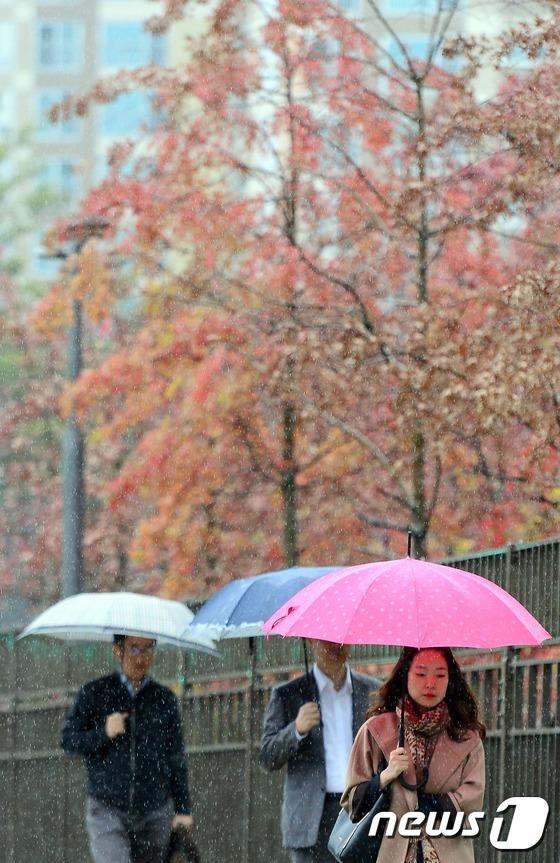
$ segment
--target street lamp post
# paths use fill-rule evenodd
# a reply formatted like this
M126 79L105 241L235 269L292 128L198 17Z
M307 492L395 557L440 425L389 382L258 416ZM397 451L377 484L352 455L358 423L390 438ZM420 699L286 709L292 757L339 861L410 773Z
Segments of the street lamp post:
M62 581L61 588L62 598L81 592L83 584L83 542L85 507L84 463L85 456L84 437L75 413L73 411L67 419L63 437L62 456L63 493ZM66 235L71 244L70 248L57 251L53 257L66 259L72 255L78 255L88 240L94 237L102 236L109 225L108 221L100 217L90 217L68 226ZM79 378L82 368L82 303L80 299L73 298L72 303L72 323L68 335L67 376L70 381L75 381Z
M62 596L67 597L80 592L83 584L83 541L85 498L84 479L84 437L74 412L67 419L63 436L62 457L63 491L62 581ZM68 337L68 380L77 381L82 367L82 308L80 299L72 299L72 312L73 318Z

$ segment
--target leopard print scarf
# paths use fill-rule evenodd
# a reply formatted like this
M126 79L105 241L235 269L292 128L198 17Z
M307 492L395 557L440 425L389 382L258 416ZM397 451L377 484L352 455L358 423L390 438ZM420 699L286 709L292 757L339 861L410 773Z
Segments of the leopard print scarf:
M450 719L447 704L443 701L432 709L423 711L407 696L404 701L405 719L405 737L411 753L415 770L417 783L422 779L424 767L429 767L439 736L449 725ZM430 839L423 830L420 838L411 838L404 863L416 863L418 842L421 842L424 859L424 863L439 863L439 859ZM401 710L397 708L397 712L400 721Z

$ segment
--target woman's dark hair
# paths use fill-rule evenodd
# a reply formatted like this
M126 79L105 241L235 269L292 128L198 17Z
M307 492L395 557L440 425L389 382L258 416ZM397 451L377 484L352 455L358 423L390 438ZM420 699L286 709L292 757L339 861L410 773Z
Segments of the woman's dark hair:
M478 703L461 670L451 650L446 647L432 648L444 657L448 669L449 681L445 699L450 717L449 736L455 740L461 740L467 730L477 731L483 741L486 733L485 725L478 719ZM375 700L367 711L366 718L383 713L393 712L402 700L403 692L407 692L408 675L412 662L421 649L405 647L387 680L374 696Z

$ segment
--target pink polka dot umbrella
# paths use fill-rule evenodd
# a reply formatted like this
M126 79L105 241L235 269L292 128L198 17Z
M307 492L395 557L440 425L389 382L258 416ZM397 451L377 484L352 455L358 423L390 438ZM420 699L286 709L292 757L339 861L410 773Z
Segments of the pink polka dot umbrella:
M494 648L512 645L538 645L551 636L525 607L506 591L487 579L459 569L407 557L399 560L371 563L339 569L318 579L298 592L270 617L263 625L264 633L313 638L348 644L381 644L418 647L448 647Z

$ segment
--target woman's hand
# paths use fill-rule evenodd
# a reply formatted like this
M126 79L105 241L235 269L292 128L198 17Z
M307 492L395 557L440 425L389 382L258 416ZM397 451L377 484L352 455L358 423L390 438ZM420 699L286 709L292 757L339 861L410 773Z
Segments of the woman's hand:
M389 762L386 768L380 773L380 788L383 789L391 782L395 780L400 775L407 770L410 760L406 752L404 747L398 747L389 754Z

